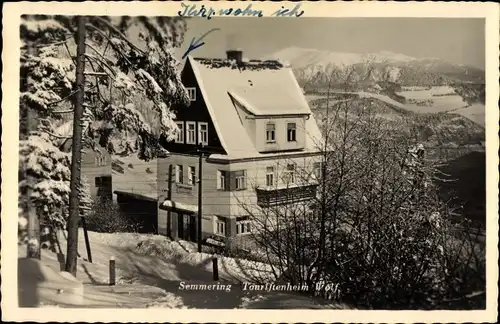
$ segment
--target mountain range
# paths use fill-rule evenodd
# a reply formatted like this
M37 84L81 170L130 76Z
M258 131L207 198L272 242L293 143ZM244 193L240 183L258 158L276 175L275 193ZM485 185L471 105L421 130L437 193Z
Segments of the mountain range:
M293 47L289 47L274 53L264 58L278 60L291 66L300 84L305 88L325 88L328 84L333 71L350 74L350 82L358 84L365 88L377 84L390 82L403 86L428 86L445 85L455 83L467 83L484 84L485 70L470 66L448 62L439 58L416 58L401 54L384 51L376 53L363 54L339 52Z

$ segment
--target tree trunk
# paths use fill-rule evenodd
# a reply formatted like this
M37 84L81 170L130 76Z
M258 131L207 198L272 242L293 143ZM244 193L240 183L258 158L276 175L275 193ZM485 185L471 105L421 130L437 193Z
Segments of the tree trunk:
M84 78L85 32L85 16L77 16L77 22L78 22L76 39L77 45L76 72L76 84L77 90L74 111L73 128L72 149L70 193L69 205L68 234L67 255L65 267L65 271L69 272L76 276L78 248L78 230L80 217L79 208L79 190L81 178L81 164L83 108L84 94Z
M33 190L33 186L35 185L36 181L31 175L25 174L28 184L28 188L26 193L28 218L28 232L27 257L30 258L40 259L40 228L39 219L35 205L31 198ZM31 111L26 106L26 117L25 115L26 128L22 130L27 132L24 134L20 134L23 139L27 139L29 135L30 128L31 118L36 118L36 116L30 116ZM36 47L32 46L28 46L28 53L31 55L37 55Z

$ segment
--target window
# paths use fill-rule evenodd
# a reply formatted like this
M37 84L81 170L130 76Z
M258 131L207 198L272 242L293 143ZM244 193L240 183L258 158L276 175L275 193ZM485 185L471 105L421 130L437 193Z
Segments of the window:
M234 171L222 171L218 170L217 173L217 189L226 191L241 190L246 190L246 170Z
M273 186L274 186L274 167L271 166L266 168L266 186L270 187Z
M314 177L317 179L321 179L322 175L322 163L320 162L315 162L313 166Z
M236 219L236 234L239 235L243 234L247 234L251 233L251 223L248 217L240 217Z
M187 127L187 139L186 143L189 144L196 144L195 131L195 122L188 122L186 123Z
M101 201L106 200L111 201L113 197L112 190L112 177L110 176L101 176L95 178L95 186L97 190L96 195L96 197L100 199Z
M285 176L284 179L287 184L291 184L295 183L295 165L293 164L288 164L285 172Z
M198 135L199 143L203 144L204 145L208 145L208 124L205 122L200 122L198 125Z
M292 142L296 141L296 123L287 123L287 138L288 142Z
M196 170L194 166L189 166L188 180L188 184L195 186L196 176Z
M192 87L189 87L185 89L188 91L189 100L192 101L196 101L196 88Z
M107 161L106 156L97 155L95 158L95 164L98 166L105 166Z
M246 189L245 172L246 171L237 171L234 173L235 181L235 190L242 190Z
M226 236L226 223L224 219L216 216L215 228L215 232L217 235Z
M276 125L273 123L267 123L266 126L266 142L271 143L275 142L275 133Z
M176 165L175 170L175 179L176 183L178 183L182 184L183 182L183 166L181 165Z
M228 172L224 171L217 171L217 189L222 190L226 190L226 183L227 179L226 174Z
M184 122L180 121L177 121L176 124L179 130L179 133L178 131L177 136L175 142L178 143L184 143Z

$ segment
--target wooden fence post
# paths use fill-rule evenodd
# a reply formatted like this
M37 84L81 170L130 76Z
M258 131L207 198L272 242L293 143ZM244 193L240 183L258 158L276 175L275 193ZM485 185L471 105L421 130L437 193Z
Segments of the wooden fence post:
M116 274L115 261L114 256L111 256L109 260L109 285L115 285L116 283Z
M213 265L213 279L214 281L218 281L219 280L218 267L218 259L215 255L212 259Z
M90 244L88 234L86 222L85 217L86 216L82 217L81 216L82 227L83 227L85 243L87 252L88 260L91 264L92 262L92 257Z

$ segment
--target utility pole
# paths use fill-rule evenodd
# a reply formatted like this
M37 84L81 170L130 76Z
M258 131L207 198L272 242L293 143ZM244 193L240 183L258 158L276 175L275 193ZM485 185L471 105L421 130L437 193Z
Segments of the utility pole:
M86 32L85 27L86 17L82 16L77 16L77 27L76 40L77 46L76 69L76 85L77 91L74 109L72 147L70 188L69 209L69 215L67 228L68 232L67 252L65 270L76 276L77 266L78 244L78 230L80 218L79 207L79 192L81 177L81 161L83 117L84 86L85 80L84 72L85 68L85 36Z
M198 176L198 217L197 222L198 220L197 230L198 252L201 253L202 251L202 173L203 175L202 170L203 163L202 159L203 155L203 144L200 144L200 148L198 150L199 159Z
M169 210L167 213L167 236L171 238L173 238L173 231L177 230L177 226L173 226L173 223L178 224L176 222L172 222L172 214ZM172 200L172 191L173 165L171 164L169 165L168 178L168 185L167 200L170 201Z

